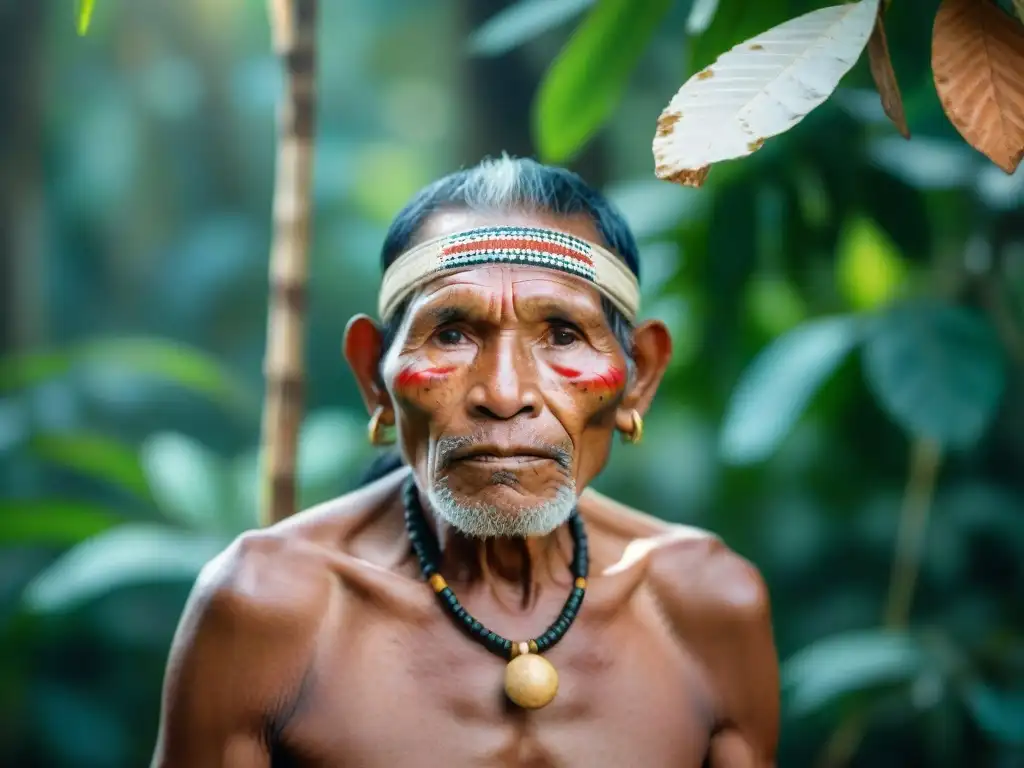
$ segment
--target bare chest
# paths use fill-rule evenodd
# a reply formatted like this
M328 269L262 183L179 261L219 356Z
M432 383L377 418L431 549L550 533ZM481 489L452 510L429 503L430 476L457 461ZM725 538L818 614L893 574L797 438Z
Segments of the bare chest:
M675 641L654 612L637 603L599 620L583 612L559 645L545 655L559 673L559 693L553 702L542 710L522 711L507 702L502 691L505 662L467 638L445 618L419 626L367 612L334 648L323 648L284 744L298 765L371 768L397 765L514 768L558 768L669 765L698 768L704 760L711 726L706 693L695 663ZM490 625L512 638L537 635L527 627Z

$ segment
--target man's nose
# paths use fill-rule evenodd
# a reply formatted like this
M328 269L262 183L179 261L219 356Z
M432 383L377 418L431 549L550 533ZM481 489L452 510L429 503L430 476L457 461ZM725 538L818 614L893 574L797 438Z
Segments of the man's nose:
M520 415L534 416L540 411L540 397L536 385L536 372L533 358L517 341L513 336L501 334L486 348L478 359L476 375L477 379L468 394L467 405L473 416L491 419L508 420Z

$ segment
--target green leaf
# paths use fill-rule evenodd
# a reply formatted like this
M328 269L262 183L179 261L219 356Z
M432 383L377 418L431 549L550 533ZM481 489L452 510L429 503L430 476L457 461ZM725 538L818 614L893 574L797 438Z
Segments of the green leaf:
M78 10L77 29L79 36L85 36L89 29L95 5L95 0L78 0Z
M230 491L228 470L220 459L196 441L176 433L160 433L146 440L141 449L141 463L158 506L173 520L193 530L238 533L227 521L232 517L234 499Z
M484 56L499 56L566 22L593 4L596 0L522 0L500 11L470 35L469 49L472 54Z
M35 499L31 500L9 500L0 502L0 542L4 547L15 546L65 546L72 545L110 528L119 521L119 517L100 506L76 500L60 499Z
M83 363L97 366L121 368L134 373L152 376L168 381L232 407L252 407L254 400L252 395L238 379L224 368L218 360L203 352L172 340L149 337L109 339L88 343L78 348L77 357Z
M996 412L1005 386L1005 363L999 339L985 318L972 310L931 301L921 301L896 306L876 318L863 348L865 377L881 407L910 435L932 439L949 447L966 448L980 439Z
M546 74L534 104L533 124L536 144L543 159L551 163L565 162L577 153L609 117L647 44L672 4L672 0L601 0L578 28Z
M148 483L133 448L101 435L60 433L62 434L45 434L34 437L29 444L29 451L44 460L86 476L114 486L147 501L151 500Z
M297 477L300 503L304 507L315 505L338 495L340 489L345 487L354 467L368 463L372 455L365 437L365 424L350 411L324 409L310 414L303 424L300 435Z
M720 452L724 460L737 464L751 463L767 458L790 431L814 394L828 377L833 373L861 338L863 326L859 318L852 316L837 316L812 321L799 326L775 340L757 356L741 377L727 407L720 438Z
M53 612L64 611L123 588L163 582L187 582L194 580L204 565L228 545L230 539L224 536L200 535L155 524L133 524L118 526L91 538L71 549L35 578L25 590L24 599L29 609L38 612Z
M925 666L926 656L923 647L910 635L878 629L845 633L825 638L801 649L784 663L781 670L782 686L788 716L799 717L820 711L849 694L876 689L890 690L892 686L910 683Z
M972 683L963 694L969 711L980 728L993 740L1012 746L1024 746L1024 690L1010 691L1001 691L981 683Z
M713 20L719 4L719 0L694 0L687 20L686 29L687 33L691 35L700 35L708 29Z
M842 229L837 247L836 274L839 290L849 305L858 310L873 310L890 303L898 294L906 280L907 269L902 255L884 231L868 217L851 217Z
M45 351L10 355L0 360L0 392L36 386L68 373L74 364L73 353L66 351Z
M160 378L234 408L254 408L258 401L248 389L216 359L201 351L172 340L155 337L133 337L99 340L68 348L10 356L0 362L0 392L39 385L59 376L65 375L78 368L93 369L105 372L122 371Z

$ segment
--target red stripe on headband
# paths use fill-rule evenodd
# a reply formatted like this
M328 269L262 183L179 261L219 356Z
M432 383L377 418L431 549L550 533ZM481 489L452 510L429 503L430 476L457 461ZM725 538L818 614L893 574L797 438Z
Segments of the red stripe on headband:
M441 254L443 258L479 251L488 252L506 249L517 249L537 251L569 258L579 261L592 268L594 263L588 256L583 253L560 244L532 238L504 238L494 237L477 241L455 244L443 247Z

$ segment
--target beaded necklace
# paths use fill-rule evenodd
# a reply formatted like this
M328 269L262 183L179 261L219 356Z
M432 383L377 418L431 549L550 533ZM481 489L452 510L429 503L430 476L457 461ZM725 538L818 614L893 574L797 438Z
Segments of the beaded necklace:
M404 488L405 520L407 531L423 575L452 619L472 638L494 654L509 660L505 672L505 693L518 706L528 709L542 708L553 700L558 691L558 675L552 664L539 654L552 648L560 641L575 619L582 603L587 585L588 561L587 539L584 524L575 509L569 518L569 525L574 544L574 551L570 569L574 579L573 589L557 619L544 633L530 640L514 642L498 635L476 620L460 603L438 570L440 553L437 540L427 523L414 482L410 477Z

